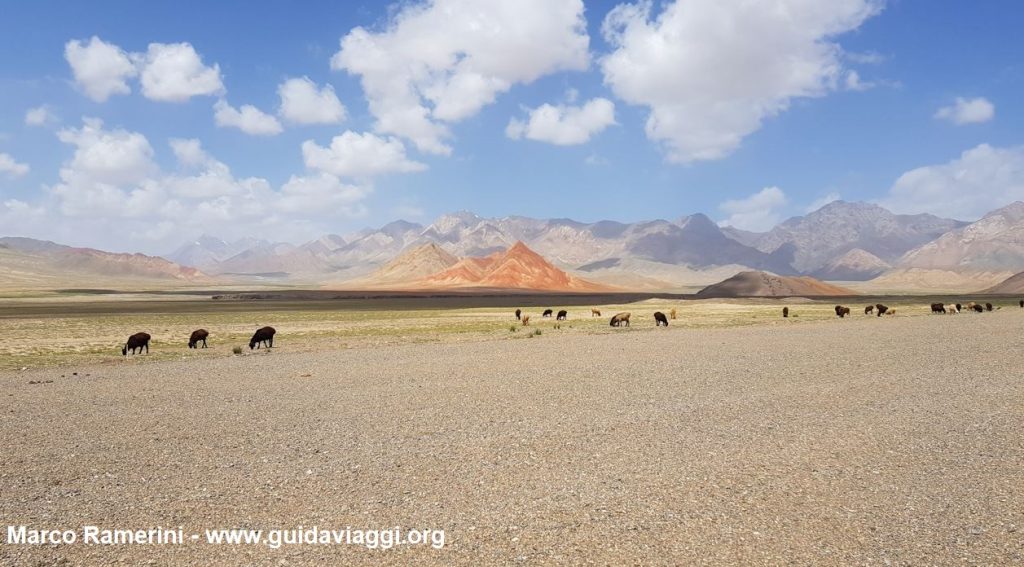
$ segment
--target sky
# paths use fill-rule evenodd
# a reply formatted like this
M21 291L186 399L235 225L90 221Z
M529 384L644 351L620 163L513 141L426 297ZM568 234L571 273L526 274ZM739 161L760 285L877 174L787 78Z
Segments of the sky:
M393 3L316 1L100 2L4 2L0 28L0 235L21 235L116 251L167 252L203 233L232 239L244 236L299 242L329 233L346 234L399 219L426 223L447 212L633 222L703 212L722 224L759 232L836 199L876 202L898 213L927 213L970 221L1024 196L1024 42L1019 41L1024 4L1009 1L907 0L686 0L627 3L573 0L439 0Z

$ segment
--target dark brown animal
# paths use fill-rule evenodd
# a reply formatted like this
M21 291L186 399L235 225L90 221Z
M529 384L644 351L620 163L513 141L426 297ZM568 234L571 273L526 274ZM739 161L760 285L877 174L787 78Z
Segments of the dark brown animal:
M610 321L610 326L615 327L625 326L629 327L631 313L627 312L622 312L613 316Z
M877 316L880 317L889 309L887 306L880 304L876 304L875 307L877 312Z
M788 307L784 307L782 311L782 314L784 318L788 318L789 314L789 309Z
M543 311L542 316L543 317L551 317L553 313L553 310L551 309L547 309Z
M668 320L665 314L661 312L655 312L653 316L656 322L656 326L663 326L661 325L668 326Z
M849 307L845 307L840 305L836 305L835 308L836 315L841 318L843 318L847 315L851 315L851 310Z
M946 310L944 304L940 303L931 303L931 311L933 314L938 313L946 314Z
M273 348L273 341L276 331L274 328L267 326L268 327L263 327L257 330L250 341L249 346L251 350L265 344L269 348Z
M149 351L149 344L151 337L148 333L140 332L130 336L122 350L122 355L126 357L129 351L136 355L136 349L140 354L144 348L147 355Z
M870 305L865 307L864 312L865 315L870 315L872 314L874 310L874 305Z
M517 320L521 320L521 309L516 309L515 312L515 316Z
M973 310L978 313L983 313L985 308L978 304L974 304L976 305L973 305Z
M959 303L955 304L955 305L957 312L959 312L963 310L963 306Z
M567 319L567 311L565 310L561 310L557 313L556 320L563 321Z
M1024 309L1024 300L1020 300L1019 304L1020 306L1020 308Z
M990 303L986 303L985 306L986 311L990 311L989 312L993 311L993 305Z
M188 347L192 349L198 348L198 343L202 341L202 348L207 348L207 339L209 335L208 331L204 329L199 329L192 332L189 340Z

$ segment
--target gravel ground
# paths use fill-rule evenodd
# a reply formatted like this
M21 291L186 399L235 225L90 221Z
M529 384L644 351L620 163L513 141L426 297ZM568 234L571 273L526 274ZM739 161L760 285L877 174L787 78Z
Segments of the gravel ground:
M1024 560L1024 370L1020 361L1024 313L1005 310L978 315L846 319L815 323L723 329L626 330L610 335L542 336L523 340L403 346L318 353L289 353L283 348L252 356L0 373L0 526L24 524L39 528L184 526L186 534L219 527L435 528L445 530L447 545L370 550L357 546L219 546L193 542L178 546L0 546L0 564L312 564L321 563L524 564L1021 564Z

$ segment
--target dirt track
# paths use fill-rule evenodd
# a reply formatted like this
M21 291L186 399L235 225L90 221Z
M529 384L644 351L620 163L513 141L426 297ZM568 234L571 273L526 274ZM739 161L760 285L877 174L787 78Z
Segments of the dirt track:
M0 525L73 528L86 524L117 527L183 526L188 534L215 527L288 528L303 526L370 528L396 526L445 529L447 545L372 551L355 546L267 548L263 546L0 546L2 564L100 563L307 564L321 559L402 563L768 563L1019 564L1024 561L1024 420L1024 312L1004 310L978 315L875 318L713 330L675 329L454 344L428 344L293 355L280 348L267 355L77 368L0 373Z

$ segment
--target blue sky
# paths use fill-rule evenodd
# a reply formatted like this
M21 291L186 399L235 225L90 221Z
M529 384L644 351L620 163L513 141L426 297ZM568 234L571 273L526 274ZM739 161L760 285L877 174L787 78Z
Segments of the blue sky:
M1024 7L1011 2L831 0L776 0L751 6L706 0L637 4L567 0L507 2L438 1L394 4L319 2L5 2L0 27L0 143L0 231L111 249L164 252L204 231L232 238L256 232L264 238L300 241L328 231L343 234L400 218L426 223L443 213L466 208L484 216L519 215L631 221L704 212L724 223L758 231L831 198L877 201L897 211L970 219L1024 196L1021 95L1024 85ZM215 120L217 102L229 110L251 105L262 114L246 123L247 130ZM289 111L279 91L288 80L309 78Z

